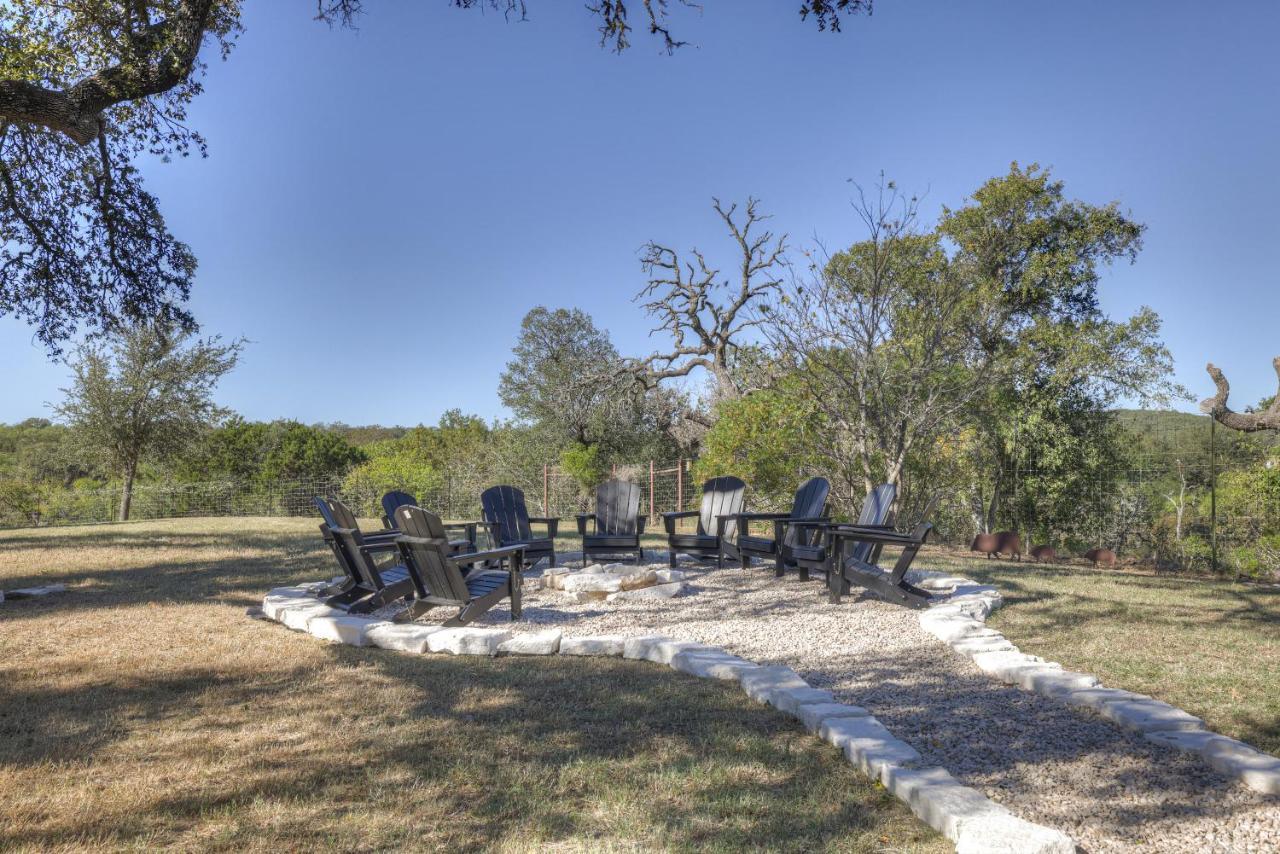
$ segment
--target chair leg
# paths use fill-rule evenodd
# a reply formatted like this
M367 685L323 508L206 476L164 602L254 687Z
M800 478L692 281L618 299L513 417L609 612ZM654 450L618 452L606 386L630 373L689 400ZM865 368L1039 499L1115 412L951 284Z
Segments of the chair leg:
M722 569L723 567L724 552L722 548L717 548L717 569Z
M843 585L841 574L833 567L828 569L827 577L828 585L828 600L830 604L840 604Z
M550 553L550 561L549 566L553 569L556 565L556 554L554 548Z
M522 615L522 585L518 580L514 580L509 586L509 593L511 604L511 620L516 621L520 619Z
M669 566L674 569L677 565L676 553L673 549L669 549Z
M778 553L775 557L775 565L774 569L776 578L783 578L785 575L785 565L780 549Z
M798 576L801 581L808 581L810 577L808 567L803 565L797 566L798 572ZM780 570L780 575L782 574Z

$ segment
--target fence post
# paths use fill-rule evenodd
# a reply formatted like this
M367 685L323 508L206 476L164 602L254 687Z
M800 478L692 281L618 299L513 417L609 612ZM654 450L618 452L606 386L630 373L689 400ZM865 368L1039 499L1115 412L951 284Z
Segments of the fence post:
M1211 569L1216 573L1218 568L1217 515L1216 490L1217 461L1216 456L1216 419L1210 414L1210 496L1211 500L1210 515L1211 550Z
M655 464L651 458L649 469L650 478L649 503L649 515L653 516L656 512L654 500L655 492Z
M544 515L550 515L548 500L549 500L549 465L544 462L543 483L543 509Z
M683 484L684 462L683 458L679 458L677 462L677 491L676 512L683 512Z

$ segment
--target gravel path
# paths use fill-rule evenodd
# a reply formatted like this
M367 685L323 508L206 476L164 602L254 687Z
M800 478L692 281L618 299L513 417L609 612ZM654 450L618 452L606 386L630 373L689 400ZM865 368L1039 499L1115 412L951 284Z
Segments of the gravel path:
M1029 820L1064 830L1088 852L1280 852L1280 798L1261 795L1214 772L1197 757L1150 743L1091 714L992 680L966 659L920 629L915 612L870 599L847 598L841 605L829 605L819 583L775 578L771 569L691 569L689 595L670 600L617 603L577 603L564 593L526 584L523 620L510 624L508 610L494 609L484 621L520 631L535 631L554 625L573 635L656 633L716 645L757 662L788 664L814 685L833 691L841 701L865 706L897 736L911 743L925 758Z

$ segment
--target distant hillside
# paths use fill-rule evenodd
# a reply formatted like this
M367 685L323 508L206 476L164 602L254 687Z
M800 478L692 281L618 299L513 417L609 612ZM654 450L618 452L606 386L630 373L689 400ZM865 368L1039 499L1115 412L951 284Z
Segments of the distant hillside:
M1207 464L1209 456L1211 419L1207 415L1165 410L1122 409L1116 411L1117 423L1132 436L1132 449L1134 456L1175 457L1190 465ZM1217 451L1222 460L1243 461L1259 458L1280 443L1280 435L1264 433L1248 434L1219 427L1216 432Z

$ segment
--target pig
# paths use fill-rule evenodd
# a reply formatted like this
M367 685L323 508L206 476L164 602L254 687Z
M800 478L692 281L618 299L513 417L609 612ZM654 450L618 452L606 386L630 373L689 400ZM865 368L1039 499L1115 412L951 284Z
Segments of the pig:
M1033 546L1030 552L1030 557L1036 561L1042 563L1051 563L1056 562L1057 558L1055 549L1052 546L1045 544Z
M1020 560L1021 554L1020 536L1016 532L1004 531L995 533L978 534L974 539L970 549L972 551L984 553L990 558L996 557L1000 554L1007 554Z
M1105 566L1110 567L1116 564L1116 556L1115 552L1109 549L1101 548L1090 549L1085 555L1085 558L1092 561L1094 567Z

